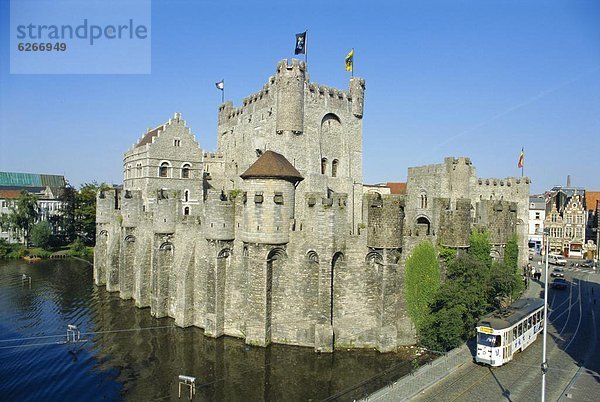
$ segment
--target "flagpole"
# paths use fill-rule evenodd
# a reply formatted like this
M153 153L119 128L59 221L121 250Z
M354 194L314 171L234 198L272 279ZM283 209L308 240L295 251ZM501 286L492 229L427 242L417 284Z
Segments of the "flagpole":
M222 103L224 103L224 79L221 81L223 82L222 97Z
M522 170L522 178L524 175L524 147L522 147L523 159L523 163L521 168Z
M308 39L307 41L308 34L308 30L306 30L305 33L305 61L306 69L308 70L307 64L308 46L307 47Z
M351 71L351 77L353 77L354 67L354 57L355 55L354 48L352 48L352 61L351 68L352 66Z

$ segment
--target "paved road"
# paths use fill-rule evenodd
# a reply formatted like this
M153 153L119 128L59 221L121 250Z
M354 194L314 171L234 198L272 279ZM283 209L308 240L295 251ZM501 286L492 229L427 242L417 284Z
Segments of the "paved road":
M565 277L571 284L567 290L549 290L548 360L550 368L546 376L546 400L600 401L600 308L600 275L589 269L565 268ZM542 360L542 335L535 343L516 355L513 360L504 366L496 368L491 368L470 363L464 365L435 385L413 399L419 401L507 401L541 401L541 375L540 364ZM532 281L527 292L530 296L541 295L542 285Z

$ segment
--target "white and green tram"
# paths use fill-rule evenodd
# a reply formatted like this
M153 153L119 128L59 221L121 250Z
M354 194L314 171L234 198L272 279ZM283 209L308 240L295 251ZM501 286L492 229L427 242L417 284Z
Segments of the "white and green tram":
M519 300L505 309L493 313L481 319L477 325L477 343L476 362L494 366L500 366L512 360L514 353L523 350L537 339L537 335L542 331L544 324L544 303L543 299L528 298Z

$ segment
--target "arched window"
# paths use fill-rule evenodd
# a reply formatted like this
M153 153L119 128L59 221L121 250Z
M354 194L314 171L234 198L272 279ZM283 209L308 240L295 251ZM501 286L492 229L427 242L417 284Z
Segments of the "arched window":
M159 168L159 177L168 177L168 171L169 167L170 167L168 162L162 162Z
M189 200L189 190L186 189L184 192L184 202L188 202Z
M190 207L187 207L187 205L184 209L184 215L190 215Z
M182 166L181 174L181 178L186 178L184 179L190 178L190 164L187 163Z
M420 197L420 208L427 208L427 196L426 192L421 192Z
M321 174L326 174L327 160L327 158L322 158L321 161Z
M136 165L136 177L141 177L142 175L142 164L138 162Z
M124 176L128 179L132 177L131 173L131 169L132 165L130 164L128 164L126 168L126 176Z
M334 159L332 162L332 177L336 177L337 175L338 166L339 162L337 159Z

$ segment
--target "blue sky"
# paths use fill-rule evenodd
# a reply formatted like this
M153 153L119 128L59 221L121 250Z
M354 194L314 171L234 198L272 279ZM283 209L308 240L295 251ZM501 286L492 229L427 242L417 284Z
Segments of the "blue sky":
M525 174L532 178L532 192L541 192L572 177L572 184L600 191L600 1L339 1L217 2L195 1L152 1L152 40L151 75L11 75L9 59L9 1L0 0L0 170L62 174L75 186L92 180L121 183L122 155L147 128L164 122L176 112L181 112L204 149L216 149L216 124L220 93L213 84L225 77L227 99L239 105L245 96L258 90L275 71L277 61L293 56L294 34L308 29L309 72L312 82L347 89L349 74L344 71L343 60L349 50L355 47L355 74L366 79L363 151L365 183L405 180L408 167L441 162L445 156L470 156L480 177L504 177L521 175L516 163L521 147L525 147Z

